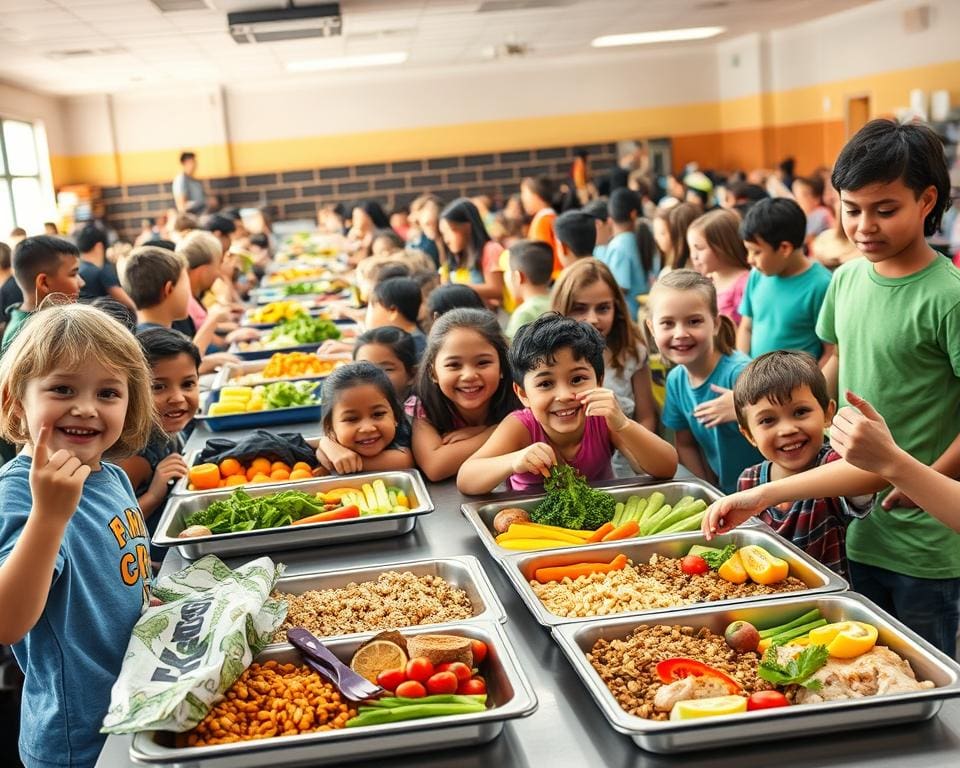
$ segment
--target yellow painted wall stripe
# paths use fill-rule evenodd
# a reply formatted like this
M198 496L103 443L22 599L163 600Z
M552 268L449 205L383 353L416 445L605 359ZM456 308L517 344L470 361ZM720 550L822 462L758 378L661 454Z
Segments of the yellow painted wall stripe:
M297 138L256 141L197 147L199 170L204 177L210 177L432 157L542 147L606 142L628 137L686 136L843 120L847 98L869 94L874 115L889 114L907 102L910 89L921 87L927 90L945 89L950 91L952 104L960 103L960 60L716 102L564 115ZM130 184L168 180L176 174L179 149L169 148L138 152L51 157L56 186L69 183Z

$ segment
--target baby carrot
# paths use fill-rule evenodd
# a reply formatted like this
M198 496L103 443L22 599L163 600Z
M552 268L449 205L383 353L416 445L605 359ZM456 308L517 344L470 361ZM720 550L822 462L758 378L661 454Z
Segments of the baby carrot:
M542 583L553 581L561 582L565 577L574 580L582 576L588 576L594 573L606 573L624 568L627 564L627 555L619 554L610 563L596 562L587 562L564 566L546 567L537 569L535 573L536 580Z
M595 543L601 541L616 528L612 522L606 522L591 535L591 536L586 539L586 543Z
M333 510L302 518L291 523L292 526L347 519L361 516L358 506L353 505Z
M635 536L639 531L639 524L634 520L630 520L620 525L608 532L602 537L601 541L605 542L619 540L629 538Z

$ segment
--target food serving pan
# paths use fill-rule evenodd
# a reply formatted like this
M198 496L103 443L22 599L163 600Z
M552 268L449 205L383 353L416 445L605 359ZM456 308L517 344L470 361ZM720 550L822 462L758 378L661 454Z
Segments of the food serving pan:
M189 478L185 476L177 480L170 492L171 496L191 496L207 495L225 490L220 488L201 490L188 490ZM185 460L188 467L192 467L200 463L199 458L204 448L197 448L186 455ZM299 480L287 480L281 482L285 485L299 486L304 483L315 482L318 478ZM318 448L321 436L305 438L305 442L314 449ZM242 486L232 486L229 490L235 490L239 487L243 487L248 490L252 487L259 487L266 484L257 484L247 483ZM340 483L342 487L346 483Z
M267 409L242 413L210 416L206 413L212 404L218 402L222 390L218 389L210 391L205 406L205 413L194 416L197 421L204 424L213 432L254 429L271 426L312 422L319 424L321 416L321 406L319 402L315 404L282 408ZM319 398L322 388L322 380L317 380L313 393Z
M471 624L457 623L430 627L430 631L469 637L486 642L489 652L483 665L490 708L477 714L447 716L200 747L176 748L171 733L154 731L141 732L134 736L130 750L130 759L137 764L171 766L177 768L253 768L319 764L334 766L353 761L378 758L386 765L397 756L419 752L469 747L489 742L499 735L506 721L531 715L537 708L537 698L502 627L497 622L479 621ZM275 645L262 652L256 660L262 663L272 659L282 663L302 663L301 653L290 645ZM363 640L361 636L324 641L325 645L346 664ZM420 627L403 630L404 635L412 636L424 633Z
M211 383L211 390L221 389L226 386L235 386L242 385L237 379L248 376L259 374L269 365L269 357L257 360L250 360L238 363L224 365L215 373ZM263 379L243 386L254 386L284 381L321 380L327 376L317 375L315 376L304 376L293 378L279 378ZM340 362L347 363L352 360L351 354L346 353L341 354L319 355L319 359L324 362Z
M591 617L562 617L548 610L529 584L538 568L570 565L581 562L609 562L621 552L636 564L647 563L653 554L676 558L684 557L693 545L703 545L721 548L733 543L738 549L750 545L759 545L771 554L789 563L789 574L805 583L808 588L792 592L736 598L699 604L735 605L779 599L786 595L813 595L846 591L849 585L843 578L770 530L757 527L742 527L707 542L699 532L687 533L652 539L629 539L592 545L586 553L576 549L559 551L554 550L514 554L501 560L501 564L524 603L541 625L548 626L604 620L614 616L681 613L697 604L627 612Z
M323 342L308 343L285 347L266 349L242 350L238 344L232 344L228 351L241 360L261 360L270 358L274 354L280 352L316 352ZM359 326L350 320L338 325L342 336L336 341L350 341L356 338L359 332Z
M413 530L419 516L433 512L434 506L421 475L417 470L398 470L390 472L376 472L345 476L334 476L298 483L292 487L286 482L245 486L244 491L254 498L290 489L312 494L343 487L355 487L381 479L386 485L399 488L418 503L406 513L374 515L329 522L180 539L177 535L186 528L184 520L191 514L231 495L235 489L226 488L208 493L171 498L164 511L153 539L155 545L178 548L184 557L191 560L210 554L227 557L251 554L264 554L271 551L330 545L403 535Z
M314 319L325 319L337 325L346 325L355 324L355 321L348 318L332 318L327 315L326 310L321 307L316 307L312 308L308 308L306 314ZM259 330L269 330L284 321L265 323L257 323L249 321L251 311L247 309L244 313L241 323L243 327L251 328Z
M299 302L307 308L318 308L332 301L349 298L351 294L349 286L342 289L319 293L287 295L284 290L285 286L272 286L251 290L251 298L255 299L256 305L261 306L275 301L290 300ZM315 280L311 281L297 281L316 283L323 280Z
M321 572L304 573L279 579L275 587L277 591L292 594L300 594L312 590L340 589L351 583L360 583L374 581L383 573L390 571L409 572L419 577L428 576L440 577L449 584L466 592L473 609L473 615L468 619L458 620L458 623L478 621L506 622L506 613L478 559L472 556L467 555L396 562L346 570L341 569ZM414 625L417 630L424 631L435 624ZM348 637L370 634L363 632L337 636Z
M718 605L695 608L661 617L624 617L553 627L553 636L614 729L631 737L640 748L656 753L674 753L806 736L817 738L827 733L931 719L939 710L943 700L960 696L960 666L867 599L855 593L846 593L802 598L782 598L775 601L734 607ZM729 623L741 619L762 627L782 623L816 607L828 622L852 620L873 624L879 631L878 645L885 645L909 662L918 680L932 680L936 688L912 692L787 707L685 721L654 721L634 716L622 709L586 656L598 639L625 639L636 627L664 624L704 627L721 636Z
M608 492L619 502L624 502L632 495L650 496L654 492L659 491L665 496L665 504L673 505L686 495L701 499L709 504L724 496L720 491L707 482L697 478L659 482L648 476L640 476L610 483L590 485ZM541 493L537 495L501 494L461 505L461 512L475 529L488 552L497 560L516 554L513 550L504 549L496 542L493 521L499 511L508 508L521 508L531 511L546 497ZM566 545L558 541L556 549L567 549L573 546L579 551L584 545Z

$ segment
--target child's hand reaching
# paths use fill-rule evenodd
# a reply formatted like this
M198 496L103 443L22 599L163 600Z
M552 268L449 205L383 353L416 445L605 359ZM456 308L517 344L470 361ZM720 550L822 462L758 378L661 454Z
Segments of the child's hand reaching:
M317 459L321 466L329 472L335 472L340 475L356 473L363 471L363 461L361 456L355 452L344 447L334 440L323 437L316 452Z
M91 471L90 466L82 463L72 452L62 449L49 455L49 439L52 428L50 424L42 424L33 447L31 468L29 477L34 511L41 516L55 522L66 524L75 512L81 497L84 483Z
M585 415L590 416L602 416L606 421L608 428L617 433L627 426L629 420L622 410L615 394L611 389L597 388L576 394L577 399L585 406Z
M712 384L710 389L719 395L715 398L700 404L694 409L694 416L705 427L712 428L728 422L736 421L736 414L732 390Z
M537 442L513 454L512 470L515 475L524 473L539 474L549 477L551 467L557 463L555 452L551 446L545 443Z
M225 338L226 343L230 344L239 342L257 340L261 337L261 333L257 329L251 328L238 328L228 333Z
M153 494L159 499L163 499L166 494L168 485L171 480L177 480L188 475L189 469L182 455L174 453L166 457L158 463L147 492Z
M769 505L764 497L761 487L736 493L725 497L713 503L706 512L702 520L701 529L707 541L711 540L715 535L724 534L734 529L766 509Z

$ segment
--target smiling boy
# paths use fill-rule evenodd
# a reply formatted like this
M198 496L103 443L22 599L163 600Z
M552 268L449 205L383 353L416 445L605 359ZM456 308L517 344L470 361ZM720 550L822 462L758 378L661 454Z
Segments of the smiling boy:
M826 380L812 357L804 353L777 351L760 356L746 367L734 387L734 401L741 432L760 452L766 460L743 471L738 482L738 491L744 491L841 459L824 440L824 430L831 424L836 404L828 397ZM851 517L862 517L869 513L874 497L868 495L854 498L811 498L769 507L758 514L759 519L819 561L846 578L848 569L844 549L845 529Z

